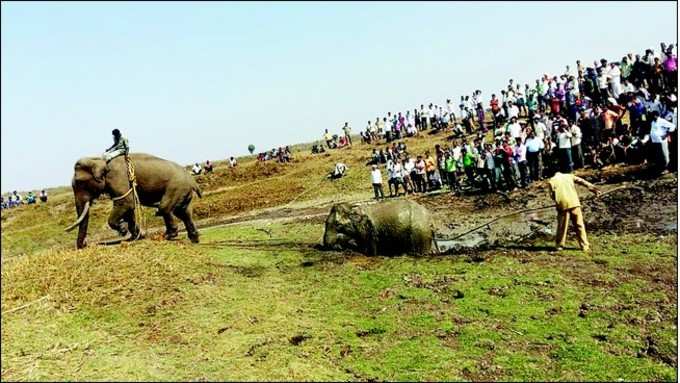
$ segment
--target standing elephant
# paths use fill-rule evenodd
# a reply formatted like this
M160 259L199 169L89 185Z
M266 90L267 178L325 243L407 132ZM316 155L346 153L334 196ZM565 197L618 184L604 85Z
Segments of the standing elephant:
M118 156L107 164L103 159L95 157L82 158L75 163L72 183L78 220L65 230L70 231L78 225L79 229L76 245L79 249L85 247L89 217L90 204L104 192L113 198L113 209L108 220L108 225L123 236L130 232L132 238L136 238L140 230L135 223L135 207L133 194L128 192L131 187L127 171L127 164L124 156ZM200 189L188 172L179 164L147 154L135 153L129 155L134 167L140 203L144 206L159 208L156 215L163 217L166 228L165 237L169 239L177 236L178 230L173 218L172 213L184 222L190 240L196 244L199 240L199 234L193 222L191 202L195 191L200 198Z
M408 200L397 200L361 207L353 207L345 203L337 204L333 206L326 220L323 244L325 248L341 248L345 246L351 246L368 255L376 255L425 254L431 251L433 243L433 228L431 215L427 209L415 202Z

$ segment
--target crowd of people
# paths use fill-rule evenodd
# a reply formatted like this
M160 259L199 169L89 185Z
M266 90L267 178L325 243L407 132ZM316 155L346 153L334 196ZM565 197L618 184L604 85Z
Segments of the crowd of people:
M274 148L272 150L260 153L256 156L258 161L265 161L274 160L280 163L289 163L292 159L292 155L289 146Z
M33 191L29 191L24 197L16 191L14 191L4 196L0 196L0 208L3 209L13 208L25 204L25 205L36 204L38 199L43 203L46 203L48 199L46 190L42 190L37 197Z
M206 160L205 164L202 167L199 163L195 163L191 169L191 173L196 176L203 174L209 174L213 172L214 168L214 164L210 160ZM232 155L228 160L228 167L233 168L237 166L237 160Z
M384 150L373 149L368 165L372 165L371 178L376 198L383 197L380 165L384 164L390 194L423 192L447 186L457 194L467 187L484 191L513 190L552 176L555 172L568 173L583 167L599 168L613 164L649 164L650 171L657 175L677 168L677 54L674 45L661 44L660 52L650 48L642 55L628 54L615 63L602 59L585 68L578 60L574 71L567 65L563 74L550 76L546 74L535 80L535 84L522 86L511 79L499 93L500 99L493 93L487 104L480 90L475 90L471 96L462 96L456 112L449 98L444 106L430 105L392 114L368 123L365 132L361 133L362 141L371 144L384 140L389 146ZM403 142L395 143L403 137L417 136L428 130L433 134L444 131L450 134L446 143L420 155L411 155ZM627 112L629 123L623 123Z

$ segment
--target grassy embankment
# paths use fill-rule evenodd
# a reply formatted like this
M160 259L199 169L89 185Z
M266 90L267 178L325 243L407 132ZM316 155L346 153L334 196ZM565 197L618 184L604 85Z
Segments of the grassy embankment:
M323 230L322 223L271 224L272 238L248 224L205 230L203 245L147 240L121 247L91 248L84 251L48 251L4 265L2 279L2 306L4 311L45 298L23 309L2 315L2 378L29 380L111 379L118 380L246 380L289 379L486 380L674 380L676 369L676 239L645 236L594 236L592 256L572 251L557 253L518 250L484 252L484 262L472 262L464 257L410 258L371 258L355 255L318 252L307 245L317 241Z

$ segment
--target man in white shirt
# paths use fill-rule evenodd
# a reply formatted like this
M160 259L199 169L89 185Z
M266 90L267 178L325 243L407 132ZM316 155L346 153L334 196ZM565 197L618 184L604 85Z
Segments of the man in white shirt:
M675 125L664 119L659 117L659 113L655 110L652 114L652 120L650 134L650 138L655 156L654 157L655 167L657 172L663 172L668 165L669 161L668 140L667 140L669 133L675 131L677 127Z
M396 175L395 174L395 163L392 159L388 159L386 165L386 169L388 177L388 186L390 197L394 196L392 189Z
M454 113L455 108L450 99L447 99L446 108L449 119L449 121L453 124L455 124L456 121L455 116L455 111Z
M436 126L435 118L436 116L436 112L434 109L432 104L430 104L428 108L427 114L428 120L428 128L432 128Z
M194 175L200 175L202 171L202 170L201 166L197 163L194 163L196 164L192 167L192 171Z
M522 133L522 128L518 121L516 116L512 116L507 128L506 132L509 132L512 138L516 140L517 138L521 137Z
M519 115L519 108L515 105L513 101L509 101L508 114L508 118L512 119L513 117L517 118Z
M343 177L347 169L347 167L344 163L338 162L335 166L334 170L330 173L328 177L332 179L337 179Z
M371 180L374 192L375 198L376 200L384 197L382 186L382 180L381 173L377 166L378 165L372 165Z
M423 104L421 104L420 109L419 115L420 117L420 130L422 131L427 130L427 123L428 117L427 119L428 113L426 109L425 109Z
M539 115L535 115L533 118L534 123L533 130L536 137L542 141L543 141L547 129L545 123L541 120Z
M530 130L526 141L527 157L527 163L529 168L531 181L539 181L542 177L542 155L541 153L544 146L543 140L538 138L532 130Z
M394 191L396 197L399 193L399 185L403 186L404 191L404 195L407 193L406 186L404 183L404 170L400 159L396 159L393 165L392 172Z
M561 122L557 129L557 141L559 155L560 171L563 173L571 173L573 170L573 166L571 148L572 146L571 141L572 135L567 123Z
M415 160L409 156L406 157L408 158L404 160L402 165L403 169L403 174L404 184L408 193L409 188L411 192L415 192L415 186L413 178L415 174Z
M522 141L522 137L517 137L515 146L513 149L513 153L515 161L519 170L520 179L521 183L521 187L526 187L529 182L529 178L527 162L527 149L526 145Z
M582 132L579 126L575 123L572 123L570 130L571 135L572 133L571 142L571 148L573 161L574 165L574 169L579 169L583 167L583 155L581 143L582 141Z

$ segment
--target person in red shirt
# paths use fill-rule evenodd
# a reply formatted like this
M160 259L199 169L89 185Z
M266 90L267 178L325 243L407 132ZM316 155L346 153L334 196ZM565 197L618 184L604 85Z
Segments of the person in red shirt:
M500 111L499 101L496 97L495 94L492 94L490 102L490 105L492 113L494 126L493 129L496 130L498 126L497 127L498 121L498 114Z
M555 97L553 97L550 102L550 107L551 113L556 114L560 114L560 109L561 103L559 99Z
M504 160L503 167L503 173L508 190L511 191L516 188L516 184L514 174L513 163L514 159L513 158L514 152L512 147L508 143L506 139L502 145L503 156Z

